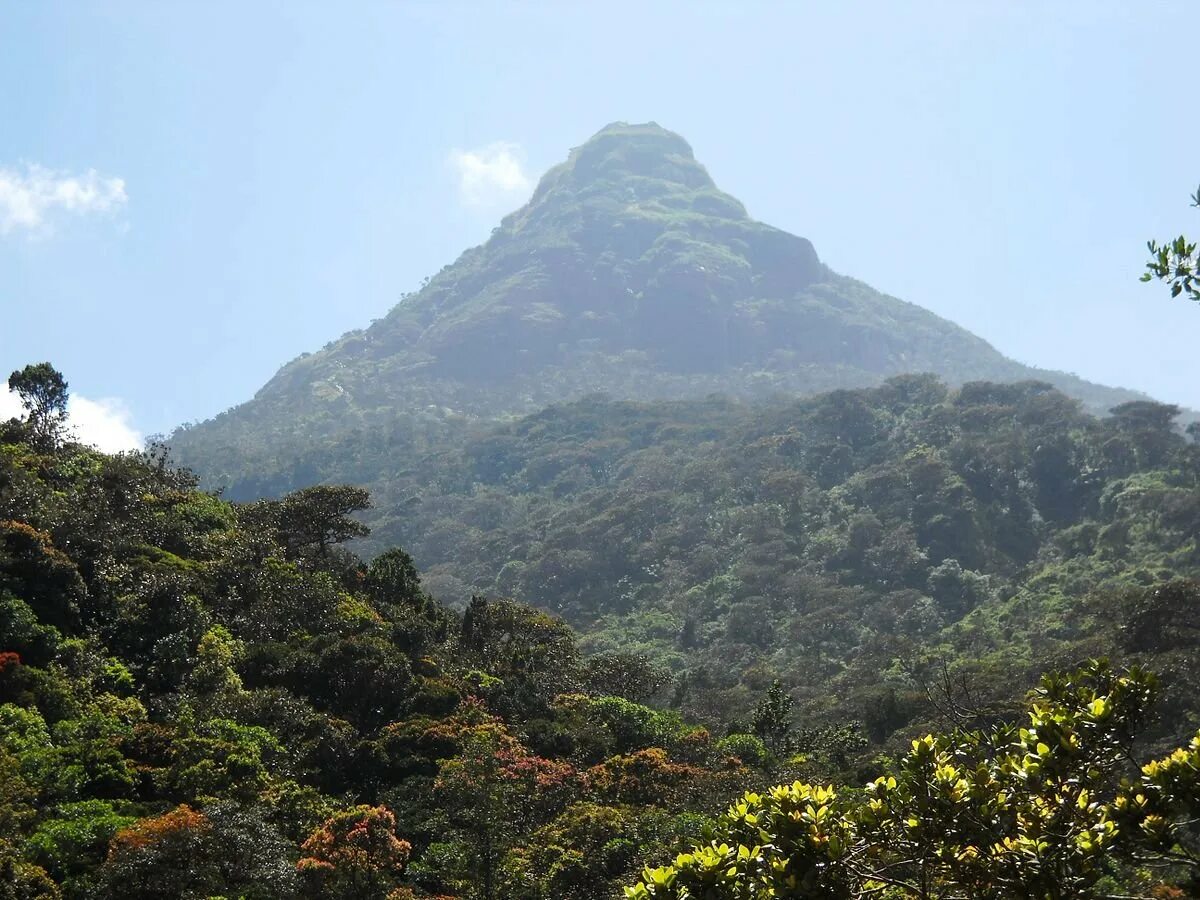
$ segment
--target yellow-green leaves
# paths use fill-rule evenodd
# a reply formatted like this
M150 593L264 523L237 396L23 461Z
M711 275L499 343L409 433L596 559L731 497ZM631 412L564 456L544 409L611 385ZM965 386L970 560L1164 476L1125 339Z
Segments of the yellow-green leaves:
M1146 854L1170 849L1179 821L1200 815L1200 735L1167 757L1145 764L1138 779L1120 778L1136 728L1154 691L1153 677L1134 669L1120 674L1097 662L1074 674L1047 677L1034 695L1028 727L917 738L893 770L867 783L861 796L850 799L831 786L796 783L774 787L765 794L749 793L732 805L718 827L717 842L680 857L673 869L651 871L629 897L730 900L769 898L845 898L881 892L886 884L889 897L916 897L904 885L921 883L943 896L1086 896L1122 853Z

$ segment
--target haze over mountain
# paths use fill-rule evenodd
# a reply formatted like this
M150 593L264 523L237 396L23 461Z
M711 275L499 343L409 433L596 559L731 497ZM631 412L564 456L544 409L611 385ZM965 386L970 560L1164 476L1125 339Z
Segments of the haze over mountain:
M252 400L206 423L181 429L170 438L177 457L236 498L281 491L330 476L370 483L382 473L350 470L329 448L363 440L412 444L414 434L465 420L503 418L595 392L634 399L703 397L713 392L748 398L872 385L901 372L930 372L949 382L1045 380L1100 412L1141 395L1016 363L970 332L915 305L888 296L824 266L810 241L753 220L739 201L718 189L682 137L657 125L614 123L604 128L544 175L528 204L503 219L487 242L466 252L398 304L387 316L283 367Z

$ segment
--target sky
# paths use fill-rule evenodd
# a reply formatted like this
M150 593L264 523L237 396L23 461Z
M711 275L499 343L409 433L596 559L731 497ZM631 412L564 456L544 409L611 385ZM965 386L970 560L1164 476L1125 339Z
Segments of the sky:
M213 415L252 396L282 364L386 313L400 297L488 234L503 214L524 202L540 174L610 121L655 121L684 135L719 186L744 202L753 217L807 237L832 268L956 321L1016 359L1200 408L1196 355L1200 309L1140 281L1147 238L1200 233L1200 213L1187 203L1200 178L1193 55L1186 43L1200 20L1195 2L728 2L544 3L118 2L13 0L0 6L0 372L49 359L72 383L74 423L82 437L113 448ZM14 408L16 398L0 395L0 416Z

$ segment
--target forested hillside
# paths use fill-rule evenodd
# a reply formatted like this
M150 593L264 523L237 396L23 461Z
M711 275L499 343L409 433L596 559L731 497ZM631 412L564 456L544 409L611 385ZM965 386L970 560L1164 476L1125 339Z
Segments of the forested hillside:
M561 614L584 634L588 650L636 649L679 674L672 702L713 725L744 715L776 677L793 690L804 716L860 719L877 739L919 715L921 667L945 656L998 697L1028 685L1045 666L1131 650L1172 650L1175 638L1147 639L1125 593L1200 573L1200 447L1174 428L1174 407L1137 401L1096 419L1049 385L971 383L955 392L931 377L903 376L874 389L843 391L767 407L720 400L642 404L593 398L545 411L414 461L377 500L375 540L402 544L413 553L438 597L461 604L474 592L516 597ZM1185 602L1173 632L1189 648L1200 620ZM1192 710L1197 686L1179 689Z
M66 381L46 363L13 373L27 415L0 428L0 898L439 898L531 900L822 898L1195 896L1200 762L1200 444L1176 407L1016 364L959 327L827 270L807 241L758 223L713 184L681 138L652 125L608 127L545 176L529 204L380 321L286 367L251 402L147 452L108 457L73 442L65 429Z
M357 488L319 487L276 501L237 507L194 489L194 480L153 453L107 456L61 440L49 405L37 415L0 426L0 898L163 898L610 897L635 877L639 864L699 833L705 815L762 778L768 755L758 738L720 736L638 703L661 685L662 674L635 656L581 657L569 627L544 613L509 601L477 601L463 613L448 610L425 592L406 553L391 549L365 564L336 544L363 529L345 516L366 502Z
M16 898L478 898L494 900L636 897L700 898L897 896L969 896L1180 896L1196 857L1194 821L1200 810L1200 739L1138 772L1129 761L1186 741L1196 729L1197 586L1174 578L1195 566L1195 449L1169 428L1172 409L1141 403L1096 421L1044 385L972 385L953 395L931 379L901 379L874 391L836 394L763 412L723 403L642 406L592 401L549 412L479 440L443 465L442 499L475 528L502 521L505 501L529 512L507 534L470 533L482 545L506 546L532 527L543 544L508 573L542 602L595 625L583 649L562 620L511 600L474 598L460 611L431 597L404 550L379 550L368 565L340 545L367 532L353 516L371 502L357 487L315 486L278 499L236 506L197 489L157 451L108 457L68 441L62 427L66 384L48 365L17 372L29 414L0 428L0 896ZM614 552L579 535L605 527L588 515L589 478L618 481L633 477L650 503L606 526L631 562L607 573L618 592L547 561L592 547L613 566ZM1164 679L1097 666L1044 681L1024 730L1016 706L1035 669L1105 650L1159 667ZM726 552L687 539L690 528L737 549L733 564L673 599L658 585ZM897 763L892 730L928 721L992 729L918 738ZM704 461L673 461L671 446L703 437ZM925 671L901 664L917 651L942 653L945 668ZM695 550L656 567L641 544ZM728 723L715 704L746 714Z
M178 459L235 500L274 496L321 481L348 481L384 493L402 462L444 442L464 421L500 419L600 391L618 399L697 399L715 392L735 397L762 398L876 385L891 375L930 371L948 382L1041 380L1052 382L1097 413L1141 395L1018 364L960 326L828 269L809 240L753 220L739 200L720 190L682 137L655 124L613 123L600 131L544 175L528 204L503 219L485 244L468 250L374 323L286 364L252 399L214 419L177 430L169 440Z

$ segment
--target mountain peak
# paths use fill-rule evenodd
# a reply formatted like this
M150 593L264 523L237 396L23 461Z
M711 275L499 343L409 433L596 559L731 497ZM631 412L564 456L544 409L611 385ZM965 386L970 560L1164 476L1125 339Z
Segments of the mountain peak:
M599 192L619 192L623 189L636 199L681 191L715 191L715 185L705 168L696 160L691 147L683 137L653 122L638 124L615 122L604 127L581 145L572 149L566 161L550 170L541 180L531 202L535 204L547 196L564 190L572 194Z
M640 124L616 122L604 127L582 145L572 151L570 159L577 173L584 176L601 175L607 172L617 172L628 175L675 180L692 187L712 186L712 181L703 167L696 161L691 145L680 135L651 122Z

